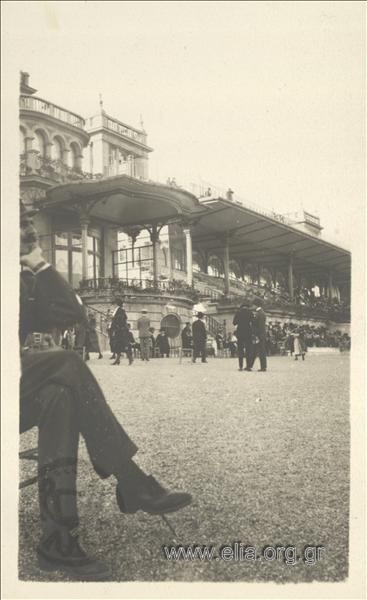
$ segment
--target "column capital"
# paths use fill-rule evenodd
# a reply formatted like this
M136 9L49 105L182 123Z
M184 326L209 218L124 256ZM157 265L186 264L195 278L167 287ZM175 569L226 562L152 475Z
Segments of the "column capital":
M87 226L90 222L90 218L88 208L79 205L78 208L79 217L79 221L81 226Z
M143 229L139 228L132 227L130 228L125 228L124 227L123 232L129 236L132 240L133 245L134 245L138 236L142 230Z
M160 227L158 230L158 226L155 224L150 227L146 227L146 229L149 233L150 234L150 238L153 244L155 244L159 239Z

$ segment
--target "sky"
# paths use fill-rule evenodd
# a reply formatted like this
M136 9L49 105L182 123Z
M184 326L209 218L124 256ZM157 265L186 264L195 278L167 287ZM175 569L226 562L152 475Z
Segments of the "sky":
M351 248L355 228L364 210L363 186L365 165L364 148L364 7L362 2L14 2L3 2L3 28L13 64L30 73L30 84L38 90L37 95L86 117L98 112L100 92L107 113L133 126L138 126L142 114L149 145L154 148L149 164L150 179L166 182L167 177L175 177L178 183L203 181L226 189L230 186L238 198L277 212L290 213L302 208L320 216L324 238Z

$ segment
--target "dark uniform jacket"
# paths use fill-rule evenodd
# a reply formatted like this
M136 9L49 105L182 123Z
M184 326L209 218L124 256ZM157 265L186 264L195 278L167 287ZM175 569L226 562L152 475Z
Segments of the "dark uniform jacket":
M263 309L261 308L255 312L254 327L254 332L257 337L262 341L266 340L266 315Z
M55 328L64 330L69 326L74 325L78 322L85 322L85 315L82 304L73 290L52 266L35 275L29 270L22 271L20 277L20 311L19 332L20 342L22 346L28 334L35 332L47 332Z
M251 339L253 331L253 322L254 320L252 312L246 308L241 308L236 314L233 320L233 325L237 325L237 329L236 333L237 339L247 340Z
M205 342L207 338L207 334L205 324L199 318L198 320L194 322L192 326L193 342L194 344L198 344L203 343Z
M115 458L123 455L127 459L135 454L137 448L117 421L107 404L101 390L89 369L74 351L57 351L33 352L23 351L21 358L22 373L20 383L20 432L26 431L38 424L40 417L40 408L37 401L37 394L44 388L50 385L55 385L71 389L78 405L78 413L80 417L80 430L87 444L91 458L97 473L113 474ZM19 328L21 345L29 334L33 332L46 332L54 328L64 329L77 323L85 321L85 314L81 301L70 286L52 266L34 275L31 271L22 271L20 278L20 317ZM59 423L50 422L50 412L44 411L48 415L46 421L49 427L59 427ZM48 449L44 445L43 456L47 454Z

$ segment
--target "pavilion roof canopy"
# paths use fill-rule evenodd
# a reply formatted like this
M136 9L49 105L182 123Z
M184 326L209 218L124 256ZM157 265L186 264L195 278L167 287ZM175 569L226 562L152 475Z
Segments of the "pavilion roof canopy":
M140 180L124 175L97 180L84 181L59 185L49 189L46 194L46 199L42 201L42 207L58 208L64 211L76 212L85 209L90 217L102 220L114 226L123 228L134 225L159 224L176 220L186 220L203 213L206 209L202 207L196 197L191 193L175 187Z
M212 198L200 201L191 193L181 188L140 180L124 175L114 177L58 185L46 191L46 199L42 201L42 207L53 208L63 211L78 213L86 211L90 217L104 221L114 227L122 229L141 225L162 224L170 222L191 222L193 243L198 248L214 252L224 245L224 237L228 236L231 259L243 259L249 263L259 263L266 267L286 268L291 254L295 268L299 274L325 275L327 271L332 271L335 282L350 281L351 259L350 252L261 212L222 198Z
M221 235L228 233L228 240L230 251L230 258L243 258L247 263L258 262L264 266L286 268L289 262L289 255L293 254L294 266L298 273L323 274L328 270L332 272L335 280L340 282L350 280L351 258L350 252L337 246L282 222L241 205L228 200L217 198L201 202L208 210L199 220L193 229L193 241L195 245L213 252L224 244L224 238L220 239Z

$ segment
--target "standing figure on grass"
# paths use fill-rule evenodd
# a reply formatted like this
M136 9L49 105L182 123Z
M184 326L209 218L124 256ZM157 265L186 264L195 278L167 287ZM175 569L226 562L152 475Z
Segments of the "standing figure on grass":
M206 364L206 349L207 333L205 325L203 321L205 315L201 312L198 312L197 316L197 320L193 323L192 327L193 347L193 355L192 362L195 363L197 358L201 356L201 362Z
M21 205L20 265L24 268L20 275L20 309L19 332L21 351L20 410L20 433L38 427L38 485L41 537L37 549L38 562L41 569L48 571L63 571L79 581L107 580L112 576L107 563L88 555L81 546L76 531L79 523L77 503L77 473L79 437L83 436L91 462L98 476L104 479L114 475L117 484L116 499L121 512L134 513L141 510L149 514L161 515L181 509L191 502L191 494L167 491L151 476L146 475L133 460L138 448L129 437L111 410L96 380L87 365L77 353L69 350L32 352L25 346L26 337L34 332L46 333L54 328L65 329L85 319L81 303L73 290L55 269L44 260L31 214ZM91 527L95 526L91 515L85 521ZM102 528L98 535L108 537L108 531Z
M185 326L182 331L181 333L182 349L186 356L188 351L191 351L192 345L192 336L191 327L189 322L186 322Z
M266 344L266 315L263 309L263 301L259 298L255 298L253 303L255 307L255 312L253 325L254 333L256 340L255 352L254 356L254 360L258 357L260 361L260 367L259 371L265 372L267 369Z
M111 334L112 316L111 309L107 309L107 312L105 316L106 328L106 330L109 340L110 347L112 355L110 358L115 358L112 347Z
M253 357L252 328L254 318L247 302L241 303L241 305L233 320L233 325L237 326L236 332L237 336L238 352L239 370L242 371L243 369L244 349L245 350L246 362L246 371L251 371L254 358Z
M110 330L111 332L111 346L113 354L110 358L115 358L115 362L111 364L116 365L120 364L120 356L124 346L123 345L126 337L125 332L127 321L127 315L123 307L123 302L122 298L116 298L115 300L116 308L113 314Z
M168 358L170 354L170 348L168 338L165 329L161 329L156 339L156 344L159 350L159 355L161 359L165 356Z
M88 314L88 323L86 341L86 353L85 360L90 360L90 353L98 353L98 359L102 359L103 357L100 351L98 336L96 329L97 324L95 316L91 313Z
M295 361L298 361L298 356L302 357L303 362L305 359L305 354L306 350L305 345L300 331L297 327L293 332L294 342L294 349Z
M149 329L150 335L150 358L154 358L155 357L156 339L154 336L155 329L154 327L150 327Z
M122 353L126 353L127 357L129 361L129 367L133 362L133 358L131 340L131 332L129 328L129 324L125 323L120 326L115 332L114 337L114 349L116 357L115 361L112 365L120 365L120 359Z
M147 315L147 309L141 309L142 316L138 319L137 323L137 327L139 335L140 347L141 361L149 361L151 346L150 320Z
M231 358L235 358L237 349L237 340L236 336L233 332L229 332L227 338L227 343Z

